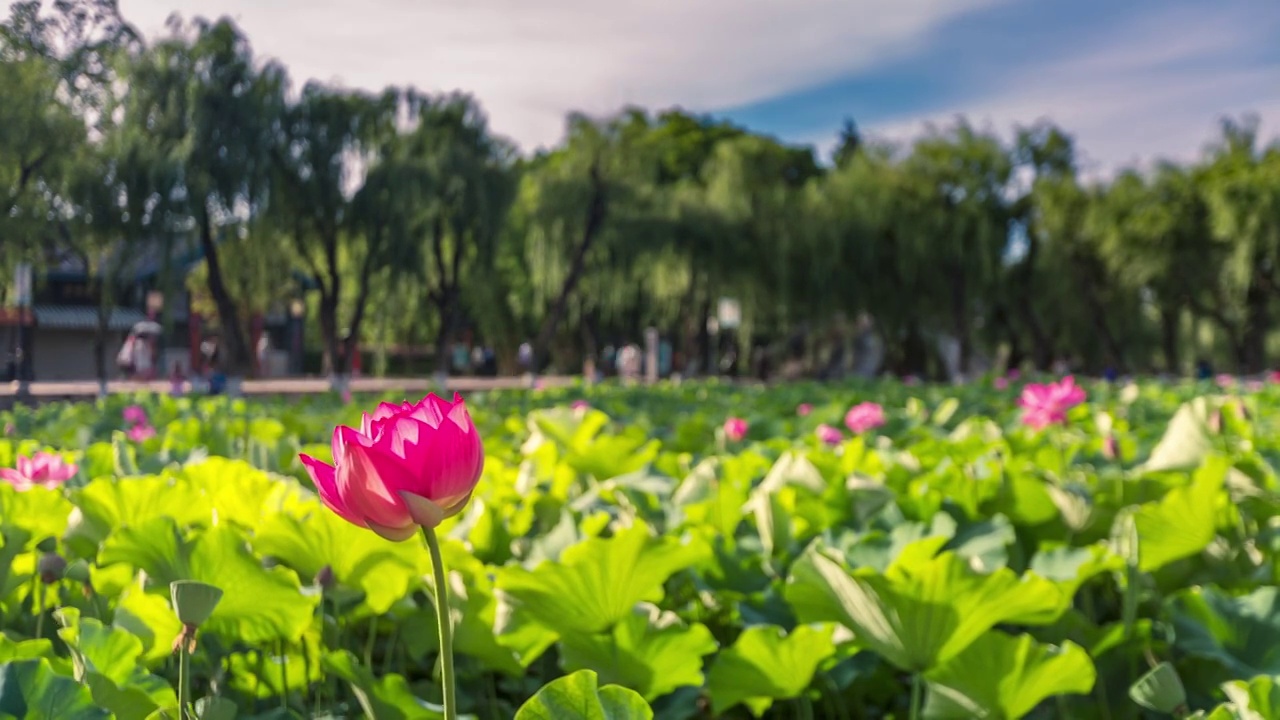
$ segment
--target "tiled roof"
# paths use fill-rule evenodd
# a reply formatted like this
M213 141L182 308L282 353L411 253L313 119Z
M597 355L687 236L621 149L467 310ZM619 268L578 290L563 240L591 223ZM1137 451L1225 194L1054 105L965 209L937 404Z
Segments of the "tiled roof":
M93 307L52 305L37 305L33 307L37 328L69 330L96 330L98 323L98 309ZM124 332L129 330L137 323L147 319L141 311L128 308L113 308L108 323L109 330Z

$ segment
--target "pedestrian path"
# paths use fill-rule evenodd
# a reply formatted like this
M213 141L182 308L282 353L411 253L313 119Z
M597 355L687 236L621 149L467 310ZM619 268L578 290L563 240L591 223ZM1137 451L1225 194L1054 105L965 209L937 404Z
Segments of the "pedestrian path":
M329 381L324 378L273 378L242 381L242 395L301 395L326 393L331 391ZM397 391L425 393L439 388L433 378L403 377L399 378L360 378L349 381L351 391L357 393L380 393ZM39 381L28 384L31 396L44 398L61 397L65 398L92 397L98 395L98 383L94 380L79 381ZM459 377L449 377L446 383L447 390L465 393L488 390L528 388L529 379L520 376L494 377ZM123 394L149 391L166 394L170 392L169 380L141 382L120 380L108 383L108 393ZM541 387L552 387L570 384L578 378L571 376L540 376L537 381ZM18 394L18 383L0 384L0 397L12 397Z

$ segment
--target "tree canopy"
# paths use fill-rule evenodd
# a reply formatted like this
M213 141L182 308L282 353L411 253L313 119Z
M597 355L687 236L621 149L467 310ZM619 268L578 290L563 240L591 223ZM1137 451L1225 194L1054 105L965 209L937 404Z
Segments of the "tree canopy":
M608 117L569 116L561 144L529 157L491 129L479 100L464 93L433 94L398 86L371 92L291 80L285 67L258 55L232 20L172 20L165 36L144 43L109 0L60 0L47 7L34 0L14 5L0 32L0 262L46 262L52 247L84 255L108 298L132 246L160 247L169 259L194 247L200 262L187 284L222 334L233 371L249 368L248 319L312 290L320 349L330 372L344 374L358 343L430 347L443 366L449 345L464 334L510 358L520 342L533 342L540 367L569 369L607 345L638 341L645 327L658 327L690 368L724 341L833 367L870 332L883 347L886 370L940 375L943 340L952 344L960 369L1069 361L1084 370L1186 371L1199 358L1253 373L1269 366L1280 286L1280 145L1263 146L1254 119L1225 119L1215 146L1196 162L1122 170L1103 183L1082 178L1070 131L1041 120L1004 136L959 120L899 144L884 143L847 118L836 129L832 158L705 114L627 107ZM740 302L743 326L726 339L709 322L721 297Z

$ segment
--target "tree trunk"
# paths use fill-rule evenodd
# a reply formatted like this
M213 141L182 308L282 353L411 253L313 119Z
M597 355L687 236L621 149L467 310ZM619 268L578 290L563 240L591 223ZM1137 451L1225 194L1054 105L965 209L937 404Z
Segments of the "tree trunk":
M437 371L441 376L448 376L451 364L450 347L456 323L456 292L451 288L442 288L439 292L433 294L432 300L436 306L440 320L440 324L437 334L435 344Z
M1008 343L1008 353L1004 360L1004 367L1005 371L1018 367L1025 355L1023 348L1023 338L1017 326L1012 317L1008 305L1002 302L994 306L991 316L993 325L999 329L995 337L998 346L1001 341L1001 335L1003 335L1003 341Z
M323 366L330 379L333 389L341 391L342 378L345 374L349 362L342 348L342 344L338 335L337 298L327 286L322 284L318 313L324 351Z
M710 320L712 316L712 293L708 287L708 291L700 307L696 320L697 324L695 328L697 352L697 366L703 369L701 374L705 376L713 376L719 373L716 365L717 357L716 350L713 345L713 338L710 329Z
M97 301L96 314L96 322L92 344L95 373L99 388L99 397L106 397L109 377L108 364L106 353L106 338L108 333L111 304L106 279L107 268L99 268L97 282L93 280L91 259L87 253L81 253L77 256L86 269L88 279L95 292Z
M917 322L913 320L908 325L907 333L903 343L902 353L902 370L907 373L927 377L928 348Z
M199 221L199 239L206 263L208 288L217 310L221 332L222 351L220 354L224 360L224 372L231 377L242 377L251 362L247 346L234 302L226 286L210 219L207 212L202 212Z
M1021 317L1031 335L1033 345L1032 352L1033 361L1039 370L1047 370L1052 364L1056 348L1049 334L1045 330L1034 310L1029 303L1022 301L1021 306Z
M1091 308L1094 325L1110 360L1115 366L1117 371L1124 372L1127 365L1122 348L1107 322L1106 308L1103 302L1099 299L1093 286L1089 284L1085 292L1086 299Z
M358 339L370 293L370 280L372 273L372 265L371 261L366 261L359 280L352 316L349 325L349 337L347 348L345 369L350 369L355 354L358 350Z
M561 289L544 320L534 345L534 368L538 371L542 370L548 357L551 344L554 340L560 323L567 309L569 299L584 274L587 255L595 243L603 226L607 209L604 184L597 164L593 164L589 172L591 192L581 237L573 253L569 270Z
M1181 316L1181 307L1166 304L1161 307L1161 339L1166 373L1177 374L1180 370L1180 363L1178 343L1179 337L1179 327Z
M1270 297L1260 282L1256 278L1248 290L1246 296L1246 321L1241 341L1243 353L1243 365L1241 369L1242 373L1253 374L1264 371L1267 365L1266 350L1267 337L1270 330Z
M98 380L100 397L106 395L109 379L108 362L106 354L106 344L111 308L108 302L106 283L99 281L99 302L93 347L96 376Z
M968 374L972 349L969 324L967 297L967 284L963 269L958 265L952 268L953 275L952 282L952 307L954 327L958 344L957 372L962 380Z
M1222 330L1228 341L1238 370L1242 370L1248 365L1249 353L1246 347L1248 341L1246 337L1247 329L1236 323L1221 310L1217 307L1205 304L1192 294L1188 294L1186 299L1193 313L1203 318L1207 318Z

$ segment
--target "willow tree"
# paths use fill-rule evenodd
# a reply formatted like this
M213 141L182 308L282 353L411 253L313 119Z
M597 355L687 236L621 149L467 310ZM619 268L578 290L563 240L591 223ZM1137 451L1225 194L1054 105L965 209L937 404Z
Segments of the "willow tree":
M57 65L48 58L20 51L5 35L0 35L0 149L0 241L5 260L12 261L20 255L32 253L47 239L48 215L56 210L58 193L86 137L86 126L67 101Z
M522 264L530 278L529 293L530 322L538 329L534 343L537 367L545 366L584 281L596 267L616 267L637 252L640 237L653 237L641 225L652 228L655 217L651 201L657 169L653 154L639 151L637 143L644 142L648 124L642 113L631 111L599 122L579 115L570 116L565 146L534 159L523 172L512 216L513 230L523 249Z
M284 117L285 72L278 64L258 62L247 39L229 19L210 22L200 18L186 26L176 19L170 22L170 34L136 57L126 72L128 98L123 121L136 134L148 134L160 152L182 166L182 194L196 241L202 254L207 291L216 310L226 372L233 378L244 374L252 361L242 317L227 279L228 267L223 258L223 243L275 242L272 234L249 232L262 219L271 177L272 150ZM251 262L258 262L251 247L241 254Z
M1259 372L1267 367L1267 339L1274 326L1274 300L1280 289L1280 188L1280 144L1260 147L1256 117L1241 122L1227 121L1223 122L1223 136L1200 177L1204 194L1208 202L1210 230L1218 240L1230 245L1223 281L1225 295L1239 307L1240 324L1234 349L1239 368L1244 372Z
M0 24L0 148L0 235L10 249L20 251L24 239L27 251L59 241L49 230L74 219L70 201L61 194L76 171L93 128L99 136L111 117L106 111L116 78L114 58L137 45L136 33L121 17L115 0L57 0L48 7L38 0L13 3L9 17Z
M585 352L592 355L601 345L638 341L643 328L652 326L669 332L690 310L688 302L697 269L695 251L700 241L699 221L707 210L700 180L707 158L713 153L717 137L735 130L709 120L673 111L654 117L633 108L603 122L608 142L608 170L614 188L609 218L595 247L583 257L588 267L566 312L565 324L578 329Z
M513 192L512 167L514 153L510 145L490 132L486 118L472 97L458 94L436 96L409 91L403 99L408 128L387 137L378 150L364 185L355 198L356 216L366 242L385 249L384 259L391 265L410 268L427 303L436 310L437 327L435 347L440 370L447 370L449 345L464 319L466 293L471 282L487 282L484 273L492 266Z
M975 319L991 312L989 299L1002 271L1009 243L1011 214L1007 193L1013 167L1009 151L997 137L976 131L963 120L944 130L932 130L915 142L901 166L906 205L900 217L901 237L915 247L914 254L924 273L916 289L925 315L954 336L959 345L959 370L966 373L973 353Z
M1221 323L1234 344L1238 332L1229 308L1222 307L1218 286L1228 246L1214 241L1207 224L1207 209L1193 174L1178 166L1164 162L1150 176L1131 170L1122 173L1100 192L1091 214L1092 229L1100 242L1100 252L1110 274L1127 287L1148 294L1158 311L1163 365L1168 372L1177 372L1181 365L1181 325L1183 309L1190 308L1197 314Z
M306 84L299 99L285 110L280 131L272 151L274 181L268 215L271 224L291 240L292 247L319 290L319 319L325 367L339 386L349 369L354 345L342 349L340 333L345 323L351 341L357 338L370 292L373 273L385 265L382 233L362 233L357 226L352 200L362 184L364 167L378 160L374 150L380 139L393 132L399 94L390 90L379 96L333 89L317 83ZM341 318L340 307L344 298L345 279L355 280L349 299L350 314Z
M80 155L68 195L76 210L71 230L72 246L81 258L91 278L97 298L97 323L94 342L94 361L101 392L105 392L108 375L107 340L110 317L119 297L147 261L167 261L172 239L185 219L179 194L181 169L151 143L149 137L136 134L135 129L112 125L105 128L106 133Z
M904 362L905 339L916 313L911 294L903 291L914 281L915 261L904 256L907 246L896 241L895 219L900 195L894 190L898 172L892 146L863 144L820 180L808 184L801 213L809 263L806 292L802 296L811 300L805 311L819 317L830 317L837 354L829 361L832 373L844 370L841 349L848 340L842 319L857 317L873 318L873 324L865 328L881 338L898 363ZM869 336L858 338L865 344Z
M757 325L782 333L787 332L796 315L794 310L803 296L794 292L798 281L807 269L801 259L801 247L795 220L800 188L819 172L810 148L786 146L772 139L754 135L746 135L721 141L705 169L708 205L722 215L731 229L722 248L722 267L727 271L729 288L742 296Z

